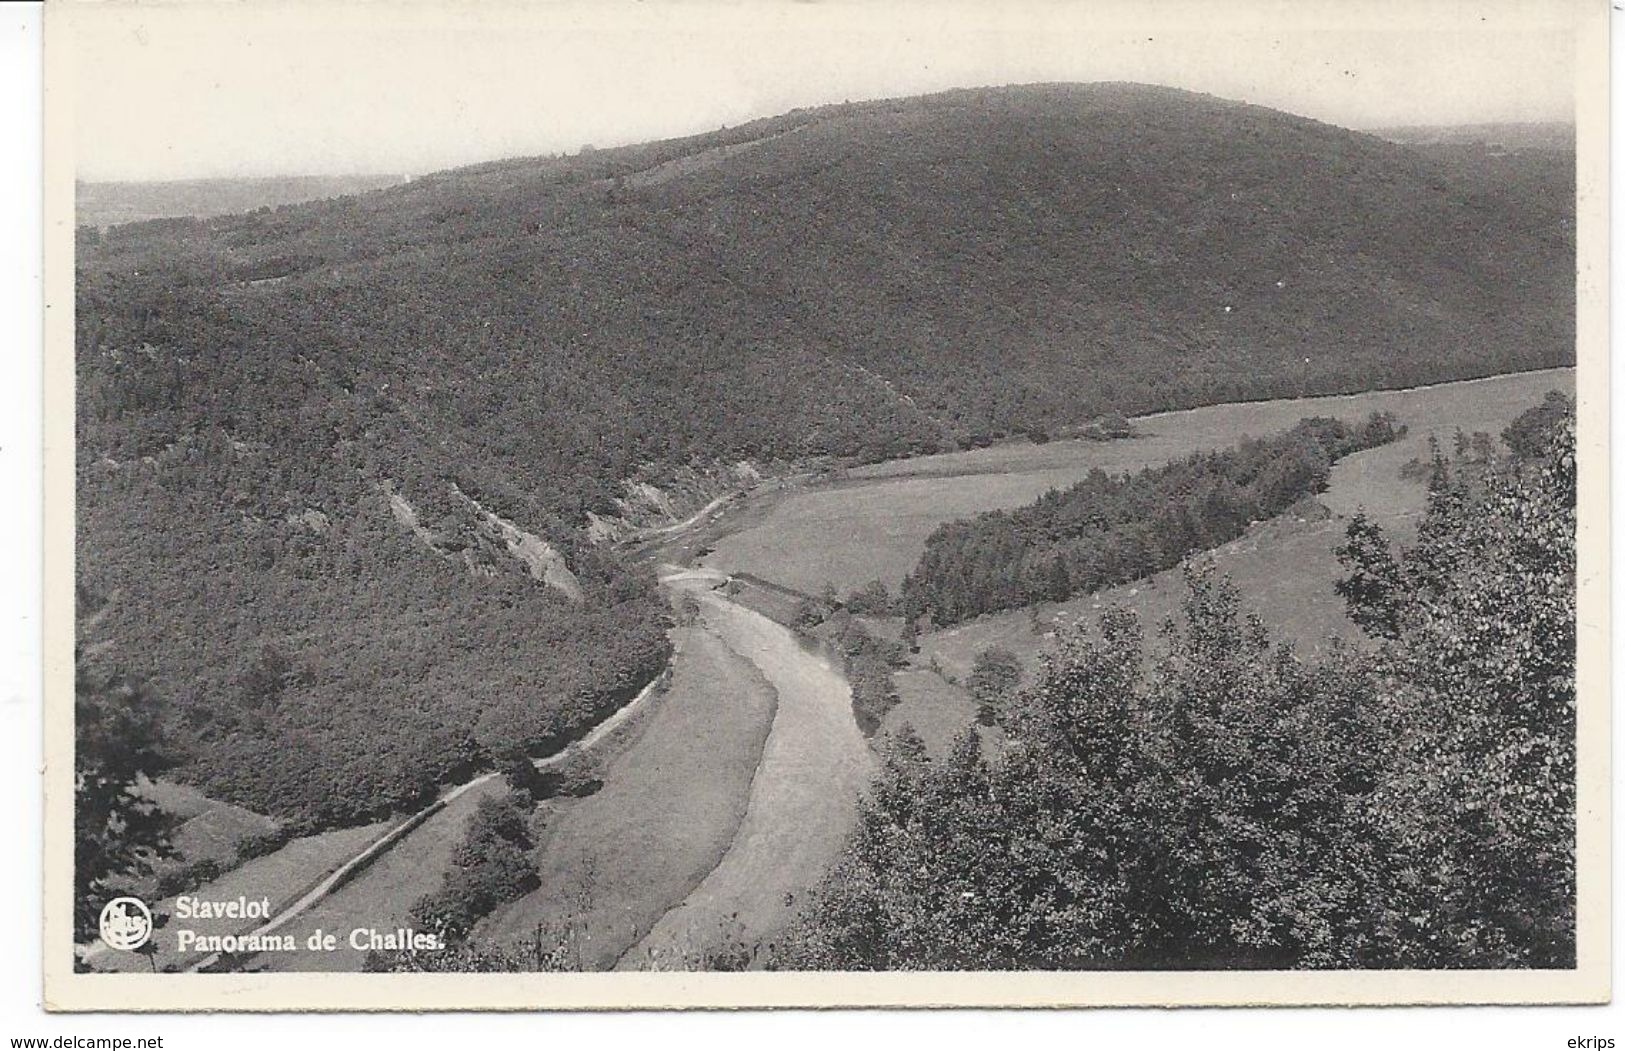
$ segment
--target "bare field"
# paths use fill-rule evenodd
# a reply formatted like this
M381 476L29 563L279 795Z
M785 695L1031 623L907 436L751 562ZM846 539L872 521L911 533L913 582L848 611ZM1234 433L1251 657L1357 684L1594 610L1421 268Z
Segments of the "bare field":
M708 629L680 628L673 677L665 693L641 719L634 740L602 771L603 787L593 795L551 808L539 858L540 888L497 911L475 930L477 941L513 943L529 938L539 925L552 932L568 932L584 969L609 968L667 912L703 881L725 855L746 812L752 784L775 713L775 693L757 670Z
M1555 369L1400 391L1221 405L1136 419L1141 437L1111 442L1058 441L1040 445L1025 443L890 462L847 471L843 478L782 496L764 515L741 519L738 531L717 538L703 565L728 573L744 571L813 594L831 582L844 594L875 578L895 587L918 560L930 532L945 521L1031 502L1048 489L1068 486L1095 468L1116 472L1139 470L1197 451L1226 447L1246 436L1261 436L1288 428L1304 416L1325 415L1354 420L1376 411L1393 412L1413 430L1410 440L1369 459L1351 458L1341 474L1370 473L1369 483L1343 478L1344 489L1358 501L1373 504L1391 488L1385 478L1425 445L1425 434L1435 429L1446 442L1455 429L1496 431L1551 389L1573 390L1573 369Z

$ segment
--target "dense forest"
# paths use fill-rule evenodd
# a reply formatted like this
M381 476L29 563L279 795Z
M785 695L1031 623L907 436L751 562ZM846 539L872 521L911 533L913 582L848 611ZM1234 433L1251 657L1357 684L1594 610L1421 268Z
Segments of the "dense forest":
M1376 414L1356 428L1329 418L1306 419L1281 435L1245 441L1232 449L1200 453L1130 475L1112 476L1098 469L1068 490L1052 490L1031 505L943 525L929 537L919 565L903 582L902 605L910 620L926 614L940 627L984 613L1053 601L1147 576L1178 564L1184 557L1239 537L1251 522L1270 518L1325 487L1331 464L1341 457L1394 440L1404 432L1390 416Z
M1413 547L1400 552L1367 520L1352 522L1341 556L1348 574L1339 587L1372 643L1309 663L1270 639L1224 580L1192 570L1184 612L1150 654L1133 615L1107 610L1096 629L1067 632L1034 681L998 713L1012 744L997 759L984 760L973 730L940 762L908 734L897 738L845 856L817 894L788 948L788 966L831 968L1122 968L1573 967L1575 959L1575 473L1573 417L1546 405L1509 429L1513 451L1434 471L1425 518Z
M697 137L568 157L509 161L438 174L378 192L215 219L157 221L86 233L79 263L80 368L92 380L111 372L150 423L140 453L150 454L206 417L246 440L274 431L259 399L301 404L364 429L417 428L567 516L606 502L620 478L697 458L895 455L994 434L1227 400L1403 385L1571 362L1572 226L1553 219L1573 202L1562 164L1532 171L1544 193L1516 193L1409 148L1282 113L1173 90L1123 84L989 89L809 110ZM118 369L112 356L148 353Z
M516 749L542 753L583 732L659 672L667 654L664 613L651 575L584 546L573 562L584 595L578 603L535 580L498 546L443 525L444 550L433 549L398 521L379 482L337 450L307 460L300 435L291 433L279 447L246 448L229 440L181 442L149 463L87 465L99 498L80 502L81 535L96 542L79 556L79 579L103 608L85 634L99 669L120 669L152 683L173 775L195 782L215 797L284 819L289 828L303 830L356 821L427 801L439 784Z
M1561 164L1530 175L1553 184L1537 196L1458 176L1415 150L1285 114L1167 89L1101 84L984 90L808 110L684 140L463 168L364 194L222 216L79 228L76 268L77 575L111 610L97 629L99 668L152 684L175 777L308 830L423 801L439 782L514 747L541 751L571 737L653 675L665 656L664 613L649 576L583 538L589 514L615 515L628 484L737 460L876 459L1027 433L1058 433L1100 418L1217 401L1443 380L1572 361L1572 227L1551 219L1570 204ZM583 586L579 599L534 580L481 529L471 502L554 547Z

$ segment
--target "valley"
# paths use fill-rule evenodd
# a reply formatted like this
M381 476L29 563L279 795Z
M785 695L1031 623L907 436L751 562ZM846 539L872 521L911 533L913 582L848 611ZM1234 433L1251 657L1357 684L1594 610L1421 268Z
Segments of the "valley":
M718 498L681 522L632 540L650 561L708 550L688 567L660 564L661 581L676 608L687 595L697 602L690 622L675 628L670 678L590 732L575 749L598 753L605 786L582 799L558 799L543 806L538 890L500 908L475 932L479 940L518 945L543 930L566 940L577 967L686 969L733 956L743 966L794 916L796 895L806 893L839 852L873 768L874 754L853 723L847 685L823 648L756 610L790 621L790 605L732 602L721 588L737 572L812 594L829 583L848 590L877 577L893 584L917 559L925 535L941 521L1020 503L1099 467L1126 472L1286 426L1307 414L1356 419L1374 411L1394 412L1411 429L1400 441L1352 455L1334 467L1329 488L1302 508L1254 526L1246 536L1196 557L1229 577L1272 632L1308 651L1359 637L1330 586L1341 572L1333 553L1348 516L1360 509L1403 538L1423 505L1423 485L1400 475L1406 461L1426 457L1430 435L1447 445L1456 431L1497 433L1549 390L1573 391L1573 370L1551 370L1403 391L1215 406L1136 419L1134 439L1013 445L884 463ZM907 725L940 757L976 713L963 684L978 653L995 645L1016 653L1030 674L1057 632L1088 623L1105 606L1124 605L1151 628L1175 613L1184 593L1178 569L1098 593L992 616L921 635L918 652L895 677L902 701L888 714L875 746ZM484 776L446 797L446 804L339 887L275 906L279 925L294 933L405 925L410 904L434 888L475 802L502 789L502 780ZM338 861L297 841L193 892L222 899L249 888L297 884L337 870ZM364 952L266 954L250 967L358 970ZM326 835L336 848L370 845L389 825ZM202 933L242 933L244 925L223 920L197 926ZM160 954L159 966L197 962Z
M619 958L619 967L687 968L730 948L742 960L781 927L790 912L778 895L808 886L807 873L827 866L851 817L844 804L863 793L869 751L851 724L844 691L812 644L715 590L736 571L813 593L827 583L854 586L867 578L865 557L881 536L890 567L911 565L926 531L947 518L1002 506L1075 479L1094 466L1131 470L1284 427L1309 414L1355 420L1375 411L1394 412L1411 429L1399 442L1355 454L1334 466L1330 488L1298 510L1255 525L1243 538L1196 557L1231 578L1271 631L1311 654L1334 639L1355 643L1358 637L1331 585L1342 572L1333 554L1349 515L1360 508L1403 538L1423 505L1423 486L1399 473L1406 461L1426 456L1430 434L1448 447L1456 431L1497 433L1549 390L1573 392L1572 370L1551 370L1414 390L1219 406L1134 420L1141 437L1121 441L1028 444L885 463L789 488L773 485L711 504L663 537L651 558L716 549L695 559L698 570L663 569L667 586L700 595L705 625L764 673L781 700L746 810L726 856L682 897L650 888L660 882L651 872L632 897L678 903ZM895 676L902 703L893 709L874 745L908 725L938 757L974 719L975 707L961 686L977 653L996 644L1014 651L1030 671L1058 630L1087 622L1107 604L1132 608L1151 630L1176 611L1185 592L1177 569L1094 595L985 618L920 637L920 652ZM642 866L619 846L618 824L631 822L641 837L660 836L673 820L653 798L638 815L600 811L591 832L572 822L573 852L603 851L595 875L613 902L627 900L621 876ZM498 914L510 937L527 936L536 921L560 926L563 904L574 895L553 858L562 849L556 837L543 851L544 887ZM639 759L610 774L644 780L667 772ZM785 707L786 696L821 721L822 731L792 730L798 709ZM788 622L791 607L756 597L751 604ZM694 651L679 645L676 675L682 677ZM819 797L824 819L810 820L804 806ZM819 577L807 568L838 566L843 575ZM649 915L649 904L624 905L630 915ZM840 773L841 755L856 767Z
M570 970L760 967L843 851L889 740L911 726L938 759L978 714L967 684L983 650L1008 649L1030 682L1045 648L1110 605L1133 609L1151 634L1185 594L1178 569L1062 601L968 607L906 622L893 598L944 523L1029 504L1101 471L1116 477L1280 433L1305 417L1394 415L1405 438L1336 459L1323 493L1233 517L1227 541L1191 557L1227 575L1270 630L1310 656L1359 639L1332 587L1346 522L1359 511L1408 540L1424 502L1410 462L1479 431L1493 436L1550 390L1574 391L1572 168L1557 153L1499 158L1488 167L1286 114L1173 89L1107 83L981 89L821 108L668 142L476 165L377 189L248 213L82 225L77 263L77 528L81 657L110 712L138 697L154 742L144 797L177 819L175 847L138 889L165 910L177 895L269 897L278 931L400 926L475 853L464 839L536 769L562 775L525 801L524 861L473 887L470 944L518 953L538 938L556 941ZM365 952L226 960L252 969L360 969ZM91 947L87 963L124 969L212 967L214 959L123 956Z

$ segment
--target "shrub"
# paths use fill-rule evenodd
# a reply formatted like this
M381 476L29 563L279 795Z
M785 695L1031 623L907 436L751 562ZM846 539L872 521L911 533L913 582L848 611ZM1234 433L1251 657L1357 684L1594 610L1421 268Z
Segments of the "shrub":
M978 706L977 719L982 726L993 726L997 720L997 714L1006 702L1012 698L1019 686L1022 673L1020 663L1014 654L1006 648L995 646L980 651L973 664L966 686Z
M532 848L530 813L533 803L528 794L512 790L503 796L481 798L469 820L462 839L452 853L452 869L445 875L441 887L416 901L409 912L414 926L426 932L442 933L450 942L463 939L478 920L500 905L526 893L537 885L537 873L528 853Z
M844 605L854 614L880 617L891 615L894 611L893 599L884 581L876 579L871 581L851 594Z
M293 838L294 830L290 825L279 825L271 830L250 833L238 840L235 846L235 853L239 863L272 853L282 848Z

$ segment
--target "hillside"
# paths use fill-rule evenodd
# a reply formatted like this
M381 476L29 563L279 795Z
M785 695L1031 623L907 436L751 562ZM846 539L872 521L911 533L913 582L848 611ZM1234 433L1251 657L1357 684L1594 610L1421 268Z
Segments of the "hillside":
M1458 145L1477 145L1498 151L1539 150L1572 153L1575 148L1576 129L1573 124L1550 122L1494 122L1462 125L1406 125L1374 129L1372 133L1394 142L1421 146Z
M370 191L404 182L403 176L361 175L357 176L308 176L182 180L147 182L80 182L76 184L75 215L76 224L101 227L175 217L206 217L252 211Z
M376 193L242 217L150 224L118 231L84 259L87 336L218 355L220 345L278 346L313 359L332 394L370 400L385 383L433 428L473 441L518 432L541 439L543 452L615 477L644 462L728 453L904 452L911 446L1073 420L1108 408L1133 413L1215 401L1434 381L1571 361L1572 230L1551 224L1547 203L1465 182L1418 151L1285 114L1166 89L1105 85L984 90L808 111L687 140L454 171ZM199 360L181 383L216 380L223 361ZM637 418L626 428L597 418L609 413Z
M1166 89L1103 84L995 89L803 111L690 139L454 170L375 192L246 214L81 230L77 281L80 583L111 602L104 658L150 678L170 702L181 773L228 800L311 824L356 820L425 796L434 781L512 747L540 751L568 737L652 675L665 651L651 580L581 534L588 512L612 514L628 480L658 483L693 465L838 456L872 460L1128 413L1231 400L1411 384L1572 362L1573 237L1561 185L1538 195L1431 161L1425 152L1272 111ZM574 599L533 578L487 526L486 511L561 553L582 590Z

